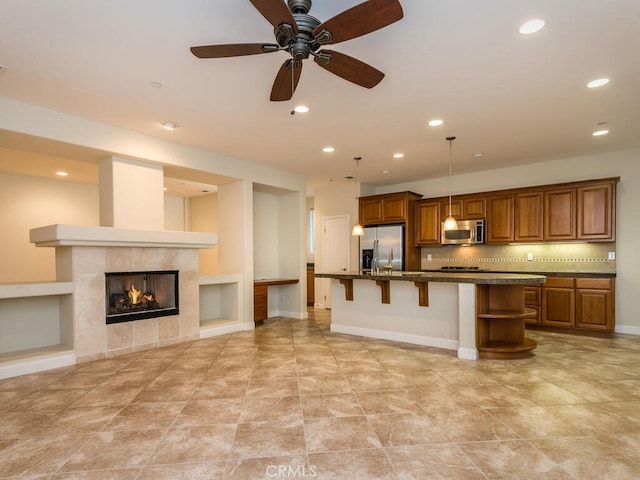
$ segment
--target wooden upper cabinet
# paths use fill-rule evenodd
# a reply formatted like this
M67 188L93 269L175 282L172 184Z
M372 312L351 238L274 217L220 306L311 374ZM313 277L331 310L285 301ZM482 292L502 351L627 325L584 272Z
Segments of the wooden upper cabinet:
M542 191L532 191L528 192L516 193L515 198L515 242L538 242L543 240L543 222L544 196Z
M361 197L359 204L359 217L361 225L369 225L383 223L382 206L381 200L375 196L373 197Z
M382 213L383 221L388 222L404 222L407 218L407 202L406 197L395 195L394 196L384 197L382 200Z
M416 245L421 246L440 244L440 225L441 221L440 213L441 205L439 201L431 202L416 202L416 220L415 241Z
M576 240L576 188L561 188L546 190L544 194L544 241L555 241Z
M421 195L411 192L398 192L400 193L384 194L359 198L359 220L362 225L375 225L389 223L406 223L409 219L409 209L413 210L413 202L421 198Z
M615 240L615 190L616 186L614 182L606 182L604 183L591 185L577 188L577 240Z
M458 198L452 198L451 203L451 213L454 218L458 220L463 218L463 201ZM449 215L449 201L448 197L440 201L440 219L446 219Z
M486 218L486 196L474 196L472 197L465 197L463 200L463 208L462 219L482 219Z
M491 195L487 197L487 234L486 243L508 243L514 241L514 194L499 194L497 195Z

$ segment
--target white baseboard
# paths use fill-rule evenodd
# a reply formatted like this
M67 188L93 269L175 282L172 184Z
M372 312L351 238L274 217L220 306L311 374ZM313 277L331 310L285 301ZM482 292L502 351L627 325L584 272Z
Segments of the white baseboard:
M220 325L212 325L200 328L200 333L199 335L200 339L232 333L254 329L253 325L248 326L242 323L233 322L235 323L224 323Z
M308 314L306 311L302 312L286 311L280 310L268 311L268 318L277 317L283 317L299 319L308 319Z
M469 348L459 347L457 351L457 354L458 358L462 359L471 360L478 360L479 358L479 354L476 348Z
M640 335L640 327L638 326L622 325L617 324L615 327L615 333L627 334L636 335Z
M10 378L21 375L29 374L52 369L74 365L76 362L75 351L64 351L36 356L29 358L15 360L4 363L0 363L0 379Z
M453 340L416 335L399 333L382 330L362 328L337 324L332 322L331 327L332 332L368 337L427 346L452 350L458 350L459 343L457 340Z

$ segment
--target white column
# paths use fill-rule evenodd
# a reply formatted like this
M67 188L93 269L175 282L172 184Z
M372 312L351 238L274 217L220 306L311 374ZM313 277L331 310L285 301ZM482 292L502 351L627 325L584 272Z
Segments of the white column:
M147 230L164 230L164 210L163 167L156 165L115 157L110 157L101 161L99 167L100 183L99 187L100 203L100 226Z

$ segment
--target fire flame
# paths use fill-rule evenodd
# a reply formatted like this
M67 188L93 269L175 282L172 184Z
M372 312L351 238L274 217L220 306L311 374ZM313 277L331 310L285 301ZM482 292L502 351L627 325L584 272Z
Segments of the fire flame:
M149 293L143 294L140 290L136 289L133 284L128 292L128 296L131 304L135 305L145 301L153 301L153 295Z

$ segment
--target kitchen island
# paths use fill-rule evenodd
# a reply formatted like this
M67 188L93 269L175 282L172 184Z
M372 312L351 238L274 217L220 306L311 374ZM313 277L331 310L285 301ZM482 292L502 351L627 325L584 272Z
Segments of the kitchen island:
M524 306L524 285L541 284L547 279L544 275L488 273L395 272L391 274L364 274L357 272L339 272L335 273L315 273L316 278L331 278L331 331L336 332L456 350L459 358L474 360L481 358L521 358L530 355L537 344L524 336L525 319L536 312Z

